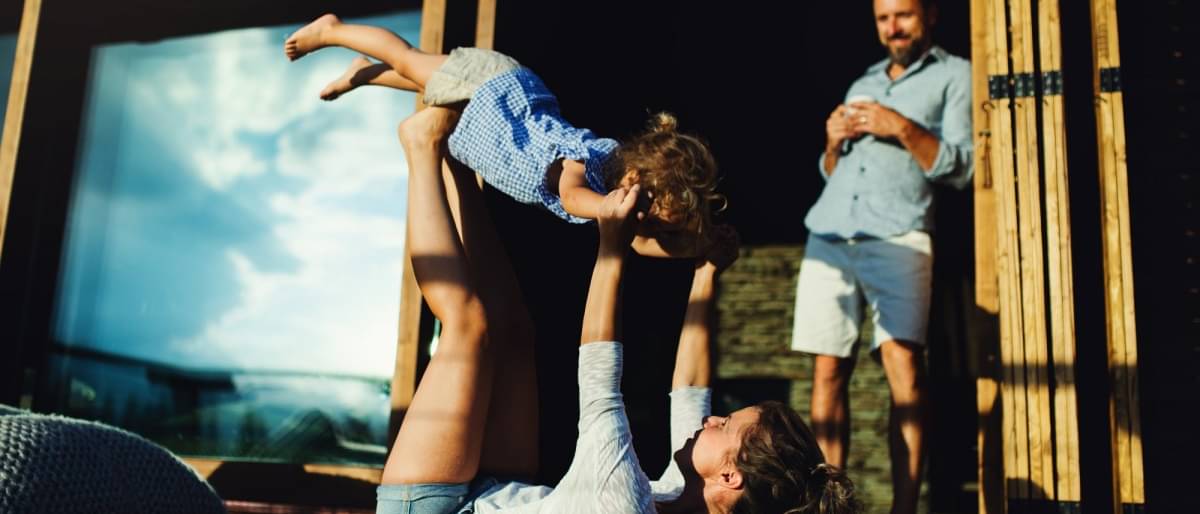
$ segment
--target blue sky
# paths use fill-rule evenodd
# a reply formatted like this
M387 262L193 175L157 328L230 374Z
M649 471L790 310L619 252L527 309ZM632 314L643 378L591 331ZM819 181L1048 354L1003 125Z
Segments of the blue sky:
M395 135L395 126L414 109L413 93L366 87L327 104L316 96L325 84L340 75L355 53L331 47L292 63L283 56L282 43L297 26L238 30L152 43L107 45L94 50L76 185L69 221L55 329L59 341L184 366L315 371L385 377L393 373L403 252L407 166ZM415 42L419 31L419 12L354 21L384 26Z

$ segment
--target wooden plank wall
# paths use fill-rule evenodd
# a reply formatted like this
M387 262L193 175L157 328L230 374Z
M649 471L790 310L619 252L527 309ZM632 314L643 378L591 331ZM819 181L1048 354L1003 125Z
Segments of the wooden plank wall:
M984 131L977 139L976 194L984 193L983 202L976 198L977 254L977 266L977 307L986 310L991 300L985 277L994 269L995 297L1000 319L999 378L1002 454L1000 463L980 448L980 510L987 513L1039 511L1052 506L1068 511L1079 508L1078 436L1075 373L1074 301L1067 174L1066 143L1061 86L1061 50L1059 13L1057 0L976 0L973 5L973 42L982 48L973 52L975 61L987 70L986 102L975 114ZM979 390L981 416L995 414L987 410L986 383ZM989 470L1002 469L1002 486L988 476Z

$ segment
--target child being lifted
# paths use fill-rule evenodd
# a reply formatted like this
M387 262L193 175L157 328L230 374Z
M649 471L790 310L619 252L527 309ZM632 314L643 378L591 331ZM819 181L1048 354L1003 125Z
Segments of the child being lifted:
M450 155L481 175L488 184L521 203L539 205L568 222L581 223L596 219L598 207L609 190L638 184L645 195L632 248L640 254L654 256L694 256L705 246L711 227L711 204L721 198L716 192L716 163L709 149L699 138L676 131L677 122L671 114L659 113L652 118L647 131L621 144L570 124L561 117L557 100L536 75L506 55L484 49L457 48L448 55L424 53L386 28L342 23L335 15L325 14L293 34L285 43L285 53L291 61L324 47L341 46L382 61L378 63L357 56L345 73L320 92L323 99L331 100L361 85L378 85L423 93L426 105L461 109L462 114L448 142Z

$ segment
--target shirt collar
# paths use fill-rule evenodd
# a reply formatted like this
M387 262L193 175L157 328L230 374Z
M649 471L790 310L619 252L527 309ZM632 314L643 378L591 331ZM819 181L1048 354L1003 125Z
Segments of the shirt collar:
M946 51L934 43L925 53L906 68L904 73L896 79L897 81L905 77L914 73L918 70L923 67L931 60L939 61L945 59L947 55ZM867 74L883 73L886 77L886 70L891 62L890 57L882 60L874 64L868 68ZM888 78L889 82L892 79Z

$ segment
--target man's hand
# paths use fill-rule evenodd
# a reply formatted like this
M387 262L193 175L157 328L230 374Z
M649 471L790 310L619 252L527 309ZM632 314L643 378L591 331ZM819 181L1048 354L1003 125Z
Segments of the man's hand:
M713 233L710 239L710 243L697 263L697 268L706 268L716 273L722 272L734 263L739 256L740 240L738 233L731 225L724 224L713 227Z
M852 124L856 135L871 134L877 137L899 139L909 130L912 123L908 118L889 108L877 103L856 103L851 105L851 114L849 120Z
M600 236L600 251L601 255L623 256L629 247L634 235L634 224L645 215L636 209L640 192L640 186L636 184L627 189L619 187L608 193L601 202L598 210L596 219Z
M927 172L931 170L938 155L941 142L937 137L920 125L891 109L876 103L856 103L851 105L853 109L851 120L855 122L856 130L860 133L868 133L878 137L895 139L910 152L921 169Z
M827 153L834 153L839 152L843 141L855 138L861 135L856 129L855 124L847 117L848 111L846 105L840 103L836 109L832 112L826 122L827 139L826 150Z

